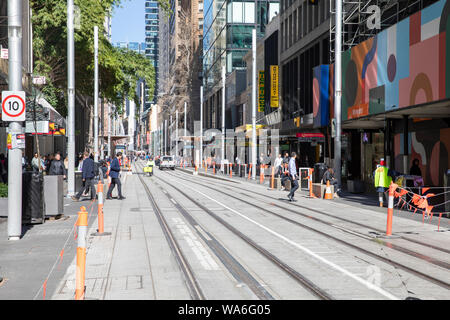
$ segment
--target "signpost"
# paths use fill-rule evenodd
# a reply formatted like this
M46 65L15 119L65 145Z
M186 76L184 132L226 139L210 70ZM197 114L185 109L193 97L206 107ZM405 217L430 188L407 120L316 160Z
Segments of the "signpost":
M273 108L278 108L279 106L279 99L278 74L279 70L277 65L271 65L270 68L270 90L271 94L270 95L270 106Z
M265 102L265 76L264 71L259 71L259 76L258 80L259 86L259 97L258 112L264 112Z
M0 53L0 58L3 59L8 59L8 51L7 47L5 50L5 48L1 48Z
M25 91L2 91L2 121L25 121L25 111L26 107L25 98Z

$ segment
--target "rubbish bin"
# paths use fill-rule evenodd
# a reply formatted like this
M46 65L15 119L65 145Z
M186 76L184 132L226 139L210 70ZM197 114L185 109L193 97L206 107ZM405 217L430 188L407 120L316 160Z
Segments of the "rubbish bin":
M313 181L311 182L316 183L320 183L323 177L323 176L328 168L326 164L325 166L325 163L316 163L314 166Z
M56 216L63 213L64 209L63 200L64 195L63 192L63 175L48 175L44 177L44 188L45 210L45 216Z
M44 223L45 219L45 209L43 189L43 174L38 172L27 171L22 173L22 224L35 224Z

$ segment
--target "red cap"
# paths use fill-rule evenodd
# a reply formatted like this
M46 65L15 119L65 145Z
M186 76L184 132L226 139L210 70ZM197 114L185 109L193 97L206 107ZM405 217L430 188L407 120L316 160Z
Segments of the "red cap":
M384 159L380 159L380 164L381 166L385 166L385 160Z

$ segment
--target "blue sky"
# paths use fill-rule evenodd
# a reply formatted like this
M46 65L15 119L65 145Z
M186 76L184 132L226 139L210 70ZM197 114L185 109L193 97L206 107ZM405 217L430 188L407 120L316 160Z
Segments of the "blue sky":
M123 41L134 42L145 42L145 0L124 0L122 3L122 8L118 7L114 8L112 22L112 43Z

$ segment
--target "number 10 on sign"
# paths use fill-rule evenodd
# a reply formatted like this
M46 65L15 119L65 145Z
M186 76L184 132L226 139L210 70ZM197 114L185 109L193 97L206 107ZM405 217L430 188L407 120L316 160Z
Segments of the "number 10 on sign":
M2 121L25 121L25 111L26 107L25 98L25 91L19 91L15 92L11 91L2 91Z

